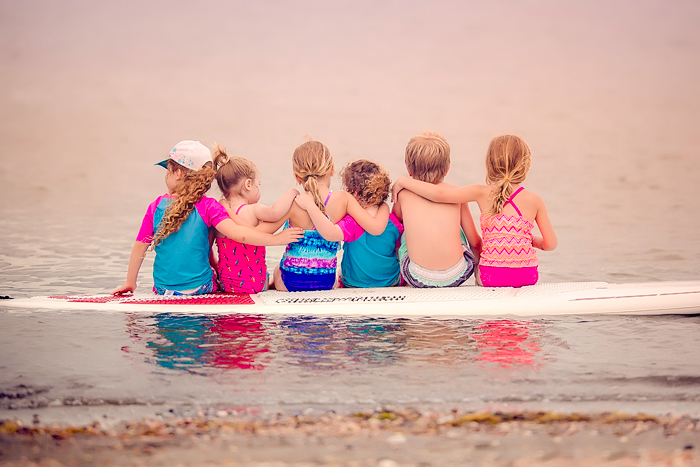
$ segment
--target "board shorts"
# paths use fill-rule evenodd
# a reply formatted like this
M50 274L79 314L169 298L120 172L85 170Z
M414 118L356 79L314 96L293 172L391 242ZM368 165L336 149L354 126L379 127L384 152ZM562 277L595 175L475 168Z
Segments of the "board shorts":
M479 275L482 285L486 287L513 287L518 288L524 286L533 285L537 283L538 279L538 266L518 268L514 268L491 266L479 266Z
M404 236L402 234L401 243L398 253L402 279L410 286L418 288L451 287L457 287L464 283L473 273L475 269L475 259L469 245L463 232L462 233L462 243L463 255L455 265L445 270L430 270L422 267L411 261L409 257Z

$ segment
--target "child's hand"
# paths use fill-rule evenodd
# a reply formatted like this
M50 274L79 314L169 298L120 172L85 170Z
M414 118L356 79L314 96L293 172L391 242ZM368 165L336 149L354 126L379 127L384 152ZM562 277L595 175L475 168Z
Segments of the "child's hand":
M133 293L136 288L136 284L128 283L130 282L125 282L124 284L113 291L112 290L111 295L122 295L128 293Z
M298 227L293 227L283 230L274 236L279 241L276 245L286 245L290 243L297 242L304 236L304 230Z
M399 192L404 188L402 182L404 177L399 177L394 183L392 187L392 193L391 200L392 202L396 202L398 195Z
M295 197L295 201L298 206L306 211L316 204L313 197L310 193L306 192Z

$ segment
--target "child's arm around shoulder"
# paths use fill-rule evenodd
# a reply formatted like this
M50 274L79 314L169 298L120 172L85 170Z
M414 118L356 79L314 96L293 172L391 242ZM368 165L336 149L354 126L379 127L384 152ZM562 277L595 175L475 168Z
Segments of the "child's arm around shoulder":
M259 246L266 246L285 245L292 242L297 242L303 235L303 229L299 228L292 228L286 229L278 234L274 235L251 228L236 224L232 219L228 218L220 221L215 227L219 232L229 238L242 243Z
M368 213L357 201L350 193L342 191L337 193L343 196L346 203L346 212L368 233L374 236L381 235L386 228L389 221L389 217L390 211L387 203L382 203L374 217Z
M554 250L558 244L558 240L543 200L537 195L534 194L537 205L537 212L535 218L539 230L542 235L541 237L537 236L533 237L533 247L547 251Z
M295 197L299 195L299 190L292 188L285 192L283 196L278 199L272 206L268 206L258 203L254 205L254 213L257 219L266 222L276 222L283 218L287 214L295 200Z
M397 179L392 188L392 199L396 200L399 192L403 189L409 190L422 197L434 202L459 204L477 200L482 191L482 186L478 185L470 185L462 187L457 187L443 183L436 185L404 176Z
M315 203L313 197L310 193L304 193L296 197L295 201L298 206L306 211L311 219L316 229L322 237L328 241L340 241L344 240L343 230L324 215Z

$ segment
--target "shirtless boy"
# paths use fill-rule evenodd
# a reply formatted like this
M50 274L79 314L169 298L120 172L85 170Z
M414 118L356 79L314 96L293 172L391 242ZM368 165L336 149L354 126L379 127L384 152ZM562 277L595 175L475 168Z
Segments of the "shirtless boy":
M455 287L464 283L474 272L481 248L481 239L476 229L467 204L452 204L436 203L423 198L408 190L401 190L394 200L393 213L403 222L404 228L399 255L402 276L409 285L415 287ZM424 132L410 139L406 148L405 161L409 176L418 180L444 186L452 186L442 182L450 166L450 147L443 136L435 132Z

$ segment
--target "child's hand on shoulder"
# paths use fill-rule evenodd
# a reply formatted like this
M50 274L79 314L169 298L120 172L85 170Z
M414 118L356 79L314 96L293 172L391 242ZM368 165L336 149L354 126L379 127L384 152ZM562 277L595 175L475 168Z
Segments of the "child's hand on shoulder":
M398 194L404 187L403 181L407 177L403 176L397 179L394 183L392 187L392 193L391 200L392 202L396 202Z
M315 202L313 197L310 193L306 192L295 197L295 201L298 206L307 212L312 206L315 206Z
M290 243L298 242L304 235L304 229L297 227L291 227L281 231L281 232L275 235L275 237L278 241L277 245L286 245Z

